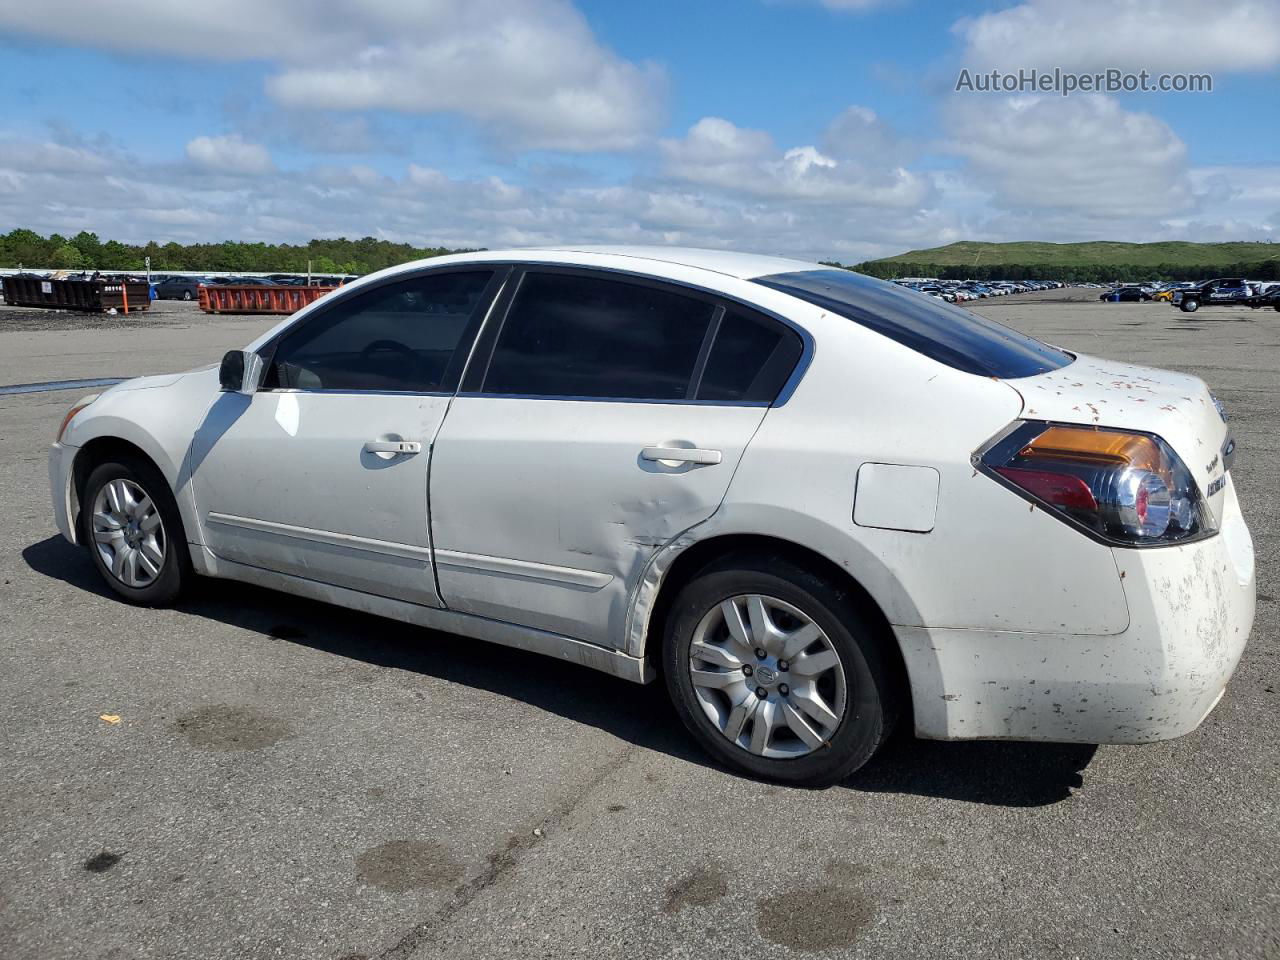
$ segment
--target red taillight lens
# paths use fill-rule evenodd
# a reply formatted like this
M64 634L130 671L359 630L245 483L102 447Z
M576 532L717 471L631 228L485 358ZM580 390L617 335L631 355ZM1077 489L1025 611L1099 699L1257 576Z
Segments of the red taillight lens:
M1126 545L1176 542L1213 532L1212 523L1194 480L1177 455L1157 436L1129 431L1025 422L994 442L977 459L978 465L1036 503L1105 540Z
M1097 504L1092 492L1082 478L1040 470L1032 470L1020 468L1002 467L995 471L1026 491L1051 504L1073 509L1096 510Z

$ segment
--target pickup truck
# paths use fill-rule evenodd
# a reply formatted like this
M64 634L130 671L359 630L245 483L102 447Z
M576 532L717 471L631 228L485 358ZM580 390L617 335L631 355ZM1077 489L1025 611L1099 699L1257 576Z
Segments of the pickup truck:
M1271 306L1280 312L1280 300L1275 293L1259 294L1244 278L1222 278L1208 281L1190 289L1174 291L1171 303L1185 312L1194 312L1203 306L1247 306L1254 309Z

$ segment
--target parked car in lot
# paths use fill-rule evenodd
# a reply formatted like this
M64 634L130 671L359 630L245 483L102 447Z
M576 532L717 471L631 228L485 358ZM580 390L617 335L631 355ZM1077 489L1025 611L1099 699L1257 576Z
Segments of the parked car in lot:
M1132 286L1130 287L1122 287L1109 290L1100 295L1099 300L1113 302L1138 302L1152 299L1150 294L1138 287Z
M222 276L209 279L207 283L213 285L232 285L237 286L260 285L274 286L277 285L273 280L267 278L254 276Z
M156 299L177 299L189 301L198 299L200 285L207 282L206 278L200 277L172 276L164 279L155 284Z
M168 604L197 574L241 580L473 638L524 648L644 683L659 674L691 735L717 759L756 775L804 785L833 783L870 759L900 718L923 737L1134 743L1177 737L1195 728L1220 698L1252 628L1255 594L1252 546L1229 473L1235 443L1206 385L1195 377L1066 352L936 299L849 271L773 258L660 247L481 252L433 258L368 276L302 310L214 368L127 381L71 407L48 460L54 513L62 536L85 547L106 584L130 603Z

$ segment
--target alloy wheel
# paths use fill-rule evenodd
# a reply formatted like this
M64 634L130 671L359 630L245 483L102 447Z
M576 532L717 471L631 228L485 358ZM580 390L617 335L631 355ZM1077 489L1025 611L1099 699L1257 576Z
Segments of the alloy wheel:
M162 519L154 502L136 482L122 477L108 481L99 489L92 507L91 522L94 547L105 568L116 579L130 588L140 589L148 586L158 578L164 565L167 546L167 540Z
M731 742L755 755L776 759L800 758L828 744L842 722L848 698L844 666L833 644L818 624L796 607L774 597L751 594L727 598L705 614L694 631L689 652L689 671L696 698L710 722Z

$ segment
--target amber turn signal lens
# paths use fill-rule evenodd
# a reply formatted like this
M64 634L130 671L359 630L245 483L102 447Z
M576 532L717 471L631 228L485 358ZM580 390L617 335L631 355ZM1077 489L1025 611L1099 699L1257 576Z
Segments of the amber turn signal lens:
M1020 451L1020 456L1032 460L1042 458L1085 462L1103 465L1126 466L1157 472L1161 470L1161 453L1152 438L1145 435L1059 426L1051 426Z
M79 412L87 407L97 399L98 395L83 398L71 407L63 419L56 435L55 442L61 442L64 434L71 421Z

